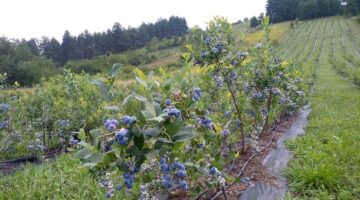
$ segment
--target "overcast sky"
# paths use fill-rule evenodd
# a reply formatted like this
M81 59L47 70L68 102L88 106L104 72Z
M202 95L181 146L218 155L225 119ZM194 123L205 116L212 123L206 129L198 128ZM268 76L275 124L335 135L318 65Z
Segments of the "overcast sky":
M230 22L234 22L245 17L258 16L260 12L264 12L266 0L1 0L0 5L0 36L5 36L9 38L21 38L30 39L31 37L40 38L43 36L54 37L60 41L65 30L69 30L72 35L77 35L86 29L92 32L100 32L112 27L115 22L119 22L125 27L129 26L136 27L143 22L155 22L159 18L167 18L173 15L181 17L185 17L190 27L197 25L201 27L206 27L206 22L210 20L213 16L218 15L227 17Z

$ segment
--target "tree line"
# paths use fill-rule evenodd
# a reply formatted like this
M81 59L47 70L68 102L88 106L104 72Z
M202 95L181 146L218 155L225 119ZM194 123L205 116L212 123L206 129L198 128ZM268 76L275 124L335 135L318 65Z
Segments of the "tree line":
M71 60L75 60L88 59L98 55L102 55L112 53L117 53L129 50L143 47L153 39L175 38L184 35L188 30L186 19L179 17L173 16L168 19L160 19L155 23L144 23L136 28L128 27L130 28L125 28L119 23L115 23L112 28L106 31L92 34L87 31L85 31L77 36L72 36L69 31L65 31L61 43L54 38L50 39L45 37L42 38L39 48L42 56L46 58L51 59L58 65L62 65Z
M266 6L266 13L270 18L271 22L275 23L285 21L293 20L297 18L303 20L315 18L331 16L340 14L355 15L360 13L360 0L268 0Z
M108 55L114 53L119 53L130 50L136 49L157 43L162 44L161 40L170 39L167 41L174 41L173 44L178 44L182 41L180 37L188 32L188 26L185 18L173 16L168 19L160 19L155 23L144 23L136 28L129 27L125 28L119 23L115 23L112 28L102 32L89 33L89 31L85 31L76 36L71 35L69 31L65 31L61 42L54 38L42 37L41 40L33 38L29 40L16 40L0 37L0 73L7 73L7 82L12 83L16 81L23 85L29 85L40 82L41 77L47 77L59 73L59 66L65 67L67 61L86 60L101 55Z

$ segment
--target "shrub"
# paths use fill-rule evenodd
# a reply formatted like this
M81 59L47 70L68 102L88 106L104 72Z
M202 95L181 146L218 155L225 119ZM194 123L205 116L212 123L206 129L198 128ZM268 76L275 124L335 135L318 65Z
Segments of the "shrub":
M122 102L108 102L113 107L119 107L108 120L104 121L104 126L91 131L95 137L89 138L83 136L77 145L82 147L77 153L77 157L94 172L101 175L116 170L123 174L123 183L120 188L136 189L134 193L140 193L141 198L147 198L159 191L169 191L182 188L176 192L195 194L199 193L198 185L206 185L211 188L226 187L228 176L222 171L226 162L233 160L248 148L256 152L260 148L257 143L259 136L265 133L275 119L281 115L295 113L305 102L309 86L299 72L300 65L272 57L269 42L269 19L264 17L263 26L265 34L264 40L246 52L238 50L233 42L231 26L224 18L218 17L210 22L206 32L196 31L193 36L194 43L187 45L188 52L182 54L183 67L166 71L160 67L157 77L152 71L146 74L138 68L133 69L138 83ZM245 138L250 138L251 144L249 148L245 143ZM122 123L110 123L115 119L122 119ZM107 78L108 82L114 82L114 79ZM241 148L236 148L240 142ZM112 196L112 191L106 196Z

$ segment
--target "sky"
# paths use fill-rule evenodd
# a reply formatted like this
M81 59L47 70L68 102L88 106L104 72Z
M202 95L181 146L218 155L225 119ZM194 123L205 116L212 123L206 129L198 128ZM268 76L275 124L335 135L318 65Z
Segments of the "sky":
M217 15L227 17L230 22L235 22L246 17L258 16L261 12L265 12L265 8L266 0L1 0L0 15L0 36L19 39L23 38L29 39L34 37L40 39L42 36L53 37L61 41L66 29L73 35L77 35L87 29L91 33L105 31L113 26L115 22L119 22L123 27L137 27L143 22L155 22L160 18L168 18L173 15L186 18L189 27L199 26L205 28L207 22Z

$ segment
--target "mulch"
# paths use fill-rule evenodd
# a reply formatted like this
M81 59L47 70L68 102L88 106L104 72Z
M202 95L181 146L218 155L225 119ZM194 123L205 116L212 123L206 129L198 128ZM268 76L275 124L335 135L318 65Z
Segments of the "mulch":
M278 139L289 129L295 120L296 116L292 116L290 117L286 117L282 119L276 132L272 138L273 130L270 130L265 134L259 138L259 147L262 148L266 146L271 140L271 144L267 148L262 151L249 162L247 166L242 173L242 177L246 177L250 178L252 184L260 183L267 183L276 186L276 179L266 168L262 163L263 161L271 151L276 148ZM244 165L254 153L252 151L248 150L238 158L233 162L235 162L233 168L229 174L232 178L236 178L241 171ZM230 200L239 199L239 197L249 186L249 184L241 183L236 183L231 187L226 190ZM214 191L209 191L202 195L201 200L208 200L213 198L218 191L212 190ZM222 195L217 198L217 200L222 200L226 198ZM230 163L224 169L228 169L234 164Z
M23 168L25 164L41 164L43 159L44 160L51 159L59 157L64 151L62 147L57 147L59 148L49 149L45 154L41 155L31 155L11 160L0 162L0 175L2 174L7 175L11 174Z

